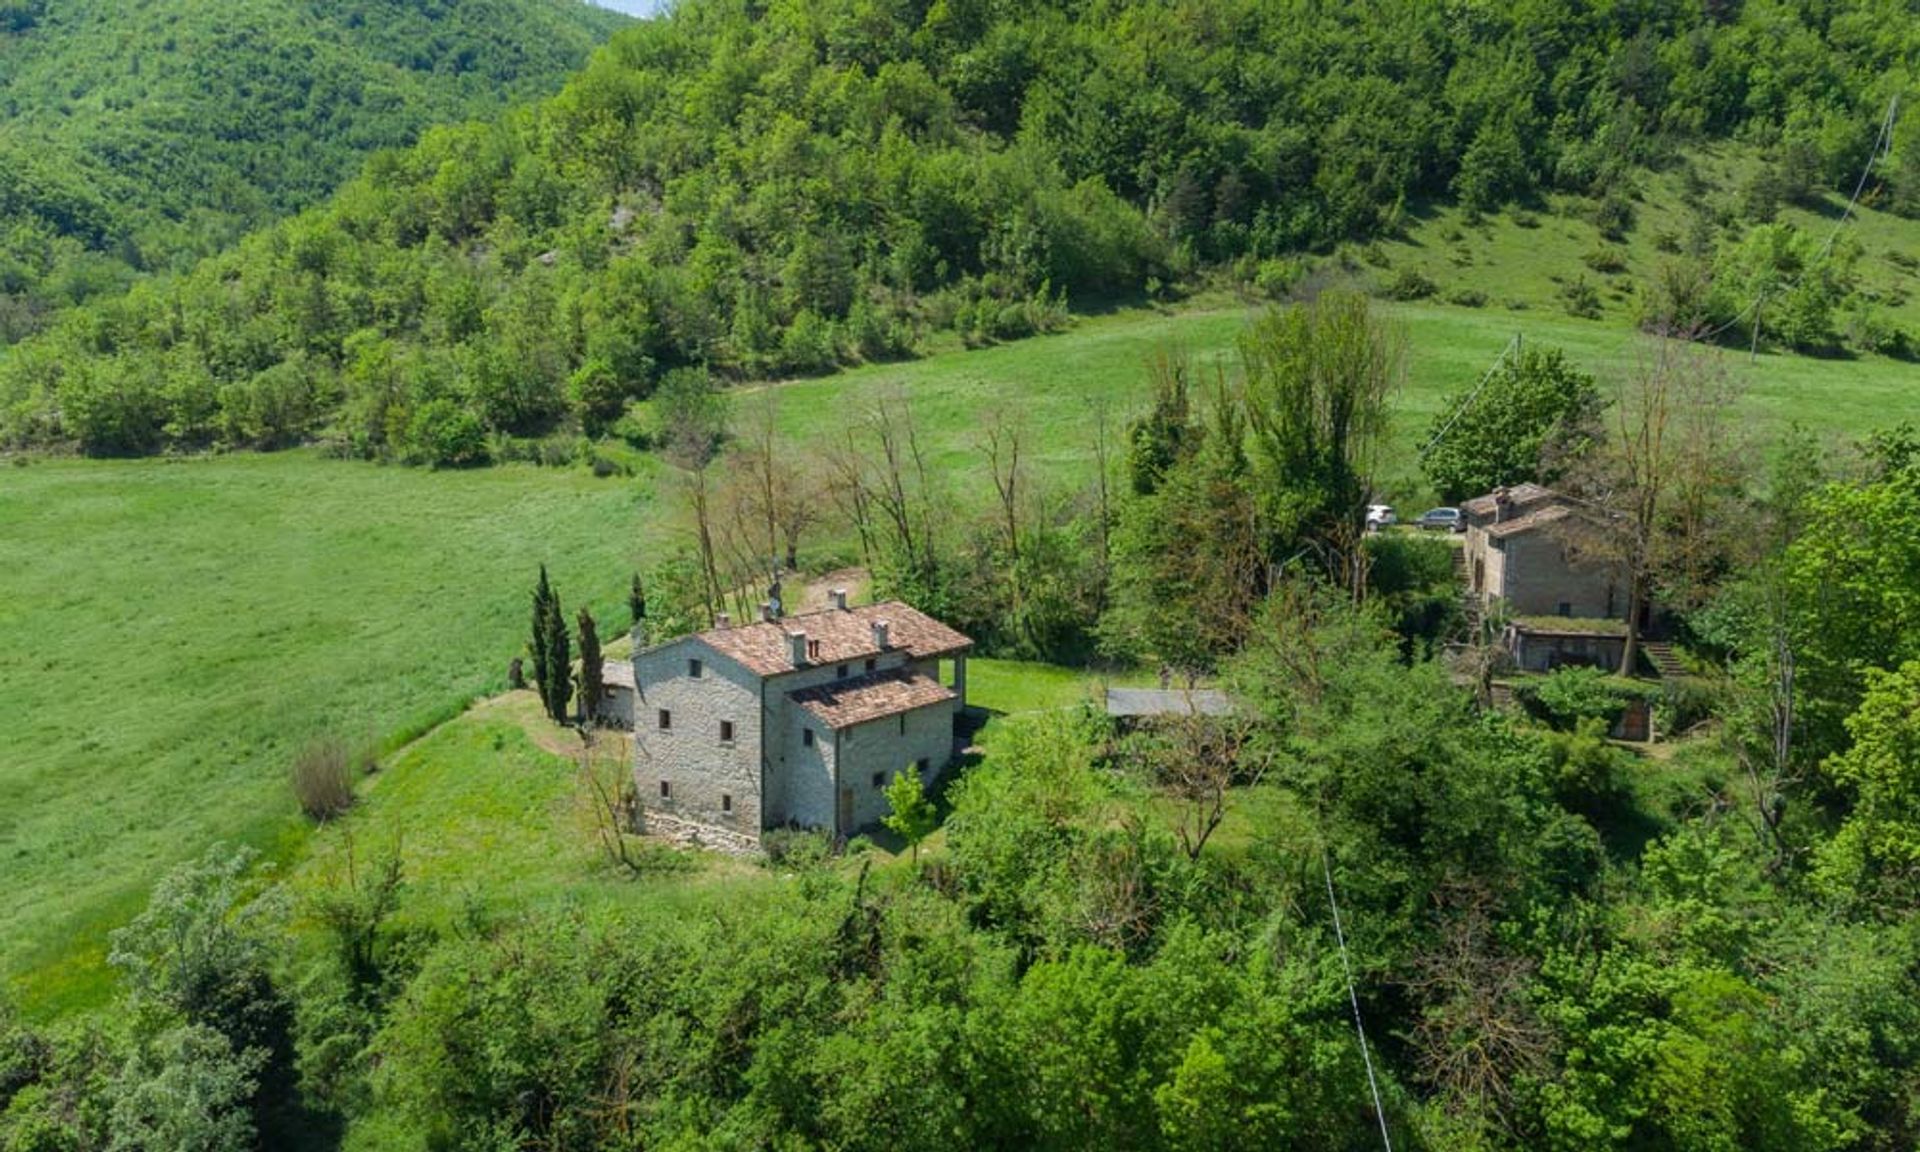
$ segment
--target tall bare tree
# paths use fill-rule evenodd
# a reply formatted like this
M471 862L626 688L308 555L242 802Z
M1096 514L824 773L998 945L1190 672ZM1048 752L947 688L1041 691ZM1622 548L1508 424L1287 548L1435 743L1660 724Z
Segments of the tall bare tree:
M1620 672L1629 675L1635 666L1654 594L1664 588L1678 601L1701 597L1729 550L1723 514L1737 496L1742 468L1741 443L1726 416L1738 392L1718 351L1688 339L1657 335L1644 344L1634 368L1617 383L1603 440L1570 477L1570 488L1586 509L1566 536L1572 552L1619 567L1627 582L1627 627Z

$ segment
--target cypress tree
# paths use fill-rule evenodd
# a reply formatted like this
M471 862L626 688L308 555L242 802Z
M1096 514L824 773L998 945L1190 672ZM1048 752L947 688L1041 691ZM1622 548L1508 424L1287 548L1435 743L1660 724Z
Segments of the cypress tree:
M567 707L571 691L571 642L557 590L552 593L548 605L547 623L549 680L542 688L548 714L554 721L564 723L567 718Z
M583 720L590 722L596 719L603 692L602 667L602 655L594 619L587 608L583 607L578 612L577 621L581 662L579 678L579 711Z
M550 648L548 625L553 594L544 564L540 568L539 581L532 595L532 631L529 647L532 660L532 675L534 684L545 700L547 691Z
M636 572L632 577L629 593L628 605L630 613L631 627L637 625L646 618L646 601L641 576Z

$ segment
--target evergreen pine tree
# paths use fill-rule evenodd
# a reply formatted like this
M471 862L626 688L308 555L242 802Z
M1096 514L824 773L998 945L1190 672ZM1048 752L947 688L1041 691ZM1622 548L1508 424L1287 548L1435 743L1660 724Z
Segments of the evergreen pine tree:
M546 624L548 680L542 683L542 696L549 716L557 722L565 722L567 718L567 707L571 692L571 647L569 631L557 591L550 592Z
M603 692L602 669L602 655L594 619L587 608L581 607L577 617L581 664L578 681L579 691L578 702L581 718L589 723L596 719Z
M548 623L553 595L544 563L540 569L539 581L532 595L532 631L529 647L532 660L532 682L545 700L548 681L548 660L551 646L548 631Z

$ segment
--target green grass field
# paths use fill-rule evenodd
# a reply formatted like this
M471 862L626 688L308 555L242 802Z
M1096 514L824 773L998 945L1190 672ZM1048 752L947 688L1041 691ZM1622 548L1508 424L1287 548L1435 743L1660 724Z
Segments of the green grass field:
M1103 403L1109 411L1116 440L1148 394L1145 360L1161 344L1184 348L1200 363L1231 362L1234 342L1259 306L1212 298L1189 310L1130 312L1082 319L1066 333L903 364L869 366L836 376L775 385L781 426L799 443L825 443L884 399L905 397L920 428L932 468L947 486L947 497L962 508L982 505L991 495L980 445L986 424L1002 413L1024 427L1037 476L1075 486L1092 480L1094 422ZM1557 346L1606 384L1632 372L1646 339L1619 320L1583 320L1550 311L1381 303L1379 307L1403 327L1406 339L1404 385L1395 400L1394 429L1382 467L1382 487L1388 499L1411 502L1425 497L1417 456L1446 397L1472 388L1513 337ZM1881 357L1827 360L1730 350L1720 353L1743 390L1752 431L1764 439L1795 422L1834 438L1858 437L1920 406L1920 373L1910 364Z
M30 1000L55 1003L97 992L107 930L137 910L157 873L218 839L249 841L285 858L303 833L283 777L293 749L316 732L377 740L427 725L501 683L522 636L527 591L540 561L549 561L569 611L585 596L614 628L625 627L623 585L641 547L652 504L636 481L598 481L580 472L509 468L453 474L379 467L291 453L178 462L41 462L0 472L0 865L8 912L0 920L0 970L22 982Z

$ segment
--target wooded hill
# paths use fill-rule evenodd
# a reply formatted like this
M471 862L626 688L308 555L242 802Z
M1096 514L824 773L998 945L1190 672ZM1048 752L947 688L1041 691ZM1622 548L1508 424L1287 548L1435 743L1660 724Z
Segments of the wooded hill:
M0 0L0 345L31 330L47 310L122 286L135 271L184 267L274 219L316 203L357 170L370 151L408 145L427 124L495 114L508 103L550 94L623 19L578 0L495 0L401 3L396 0L171 0L68 0Z
M525 438L600 432L674 367L708 366L741 378L805 372L908 353L941 330L982 342L1055 327L1070 307L1168 293L1213 276L1280 295L1311 270L1297 255L1397 230L1411 205L1449 197L1477 212L1567 191L1610 230L1632 228L1637 174L1672 161L1689 141L1739 138L1765 150L1765 204L1850 189L1878 146L1888 100L1913 85L1920 26L1893 0L1647 7L1548 2L1456 9L1414 1L1328 7L1220 0L1124 5L1056 3L689 0L668 17L622 31L558 97L490 123L435 130L409 151L382 155L324 208L267 230L176 281L97 303L0 364L0 443L122 454L217 446L271 447L321 437L345 452L448 464L499 457ZM1903 118L1870 181L1877 203L1913 206L1920 191L1920 119ZM1711 275L1718 250L1738 248L1751 221L1712 221L1689 253Z

